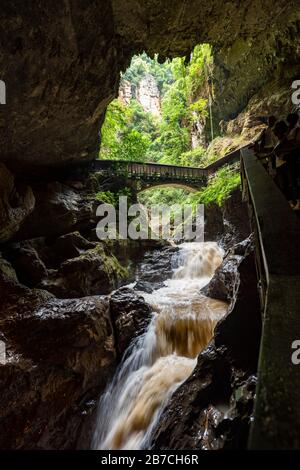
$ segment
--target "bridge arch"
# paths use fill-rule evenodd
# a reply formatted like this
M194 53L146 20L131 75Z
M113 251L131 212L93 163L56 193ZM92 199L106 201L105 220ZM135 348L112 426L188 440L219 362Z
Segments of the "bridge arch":
M149 190L156 189L166 188L177 189L182 189L188 191L192 193L198 192L200 188L190 185L187 183L170 182L168 183L152 183L145 185L141 184L141 189L137 189L137 193L140 194Z

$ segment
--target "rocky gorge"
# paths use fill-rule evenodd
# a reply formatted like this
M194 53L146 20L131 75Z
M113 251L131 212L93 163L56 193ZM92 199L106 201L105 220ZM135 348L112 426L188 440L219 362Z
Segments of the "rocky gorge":
M141 291L150 292L161 287L173 270L172 259L178 248L151 241L97 241L95 234L95 207L97 203L89 189L97 184L97 178L75 181L68 180L19 188L11 173L2 164L1 171L6 185L3 192L3 209L1 213L1 226L5 228L1 248L1 340L6 344L6 364L1 366L1 390L3 405L1 415L1 448L14 449L54 449L89 448L98 399L110 380L130 343L143 332L150 322L151 308L140 295ZM215 340L222 351L221 358L209 365L217 373L219 360L225 363L226 373L221 380L227 381L224 401L229 400L229 395L236 387L235 382L247 388L248 378L255 373L255 354L251 355L253 361L250 371L242 364L237 373L231 362L231 348L240 354L239 345L231 346L232 324L243 322L237 314L240 291L239 284L244 282L240 267L245 264L245 276L255 277L254 267L247 261L250 242L234 247L235 252L227 255L222 266L207 288L206 295L232 302L233 311L219 328ZM217 240L226 250L246 237L250 230L244 206L238 190L221 208L217 205L206 208L206 240ZM155 442L168 446L167 438L162 436L166 417L162 418L161 430L155 433ZM119 287L135 279L138 281L134 289ZM249 312L247 321L256 328L255 318ZM253 277L250 295L255 297ZM206 409L197 406L198 412L206 413ZM166 412L172 413L172 400ZM190 405L182 402L190 410Z
M97 199L94 194L111 185L87 170L99 151L99 132L108 103L117 96L121 70L125 70L133 54L145 51L151 55L158 53L161 59L189 54L195 44L207 42L213 46L215 61L213 83L213 120L217 128L220 120L230 135L242 135L247 142L257 133L256 115L274 113L281 117L291 110L290 94L292 81L298 78L300 12L296 2L261 0L203 2L199 0L166 2L162 0L144 1L98 0L94 2L71 1L28 4L12 0L0 6L0 78L7 84L7 104L0 106L0 339L6 350L6 363L0 363L0 388L1 394L0 449L90 449L99 399L114 376L128 347L146 331L151 321L152 309L141 292L148 294L162 287L173 271L177 248L163 243L136 241L99 241L95 235ZM246 447L253 412L261 322L253 242L246 205L242 201L240 189L220 206L213 204L206 207L205 241L216 242L224 251L223 261L199 295L228 304L227 312L215 327L214 333L198 356L196 366L171 397L152 431L150 446L154 449L242 449Z

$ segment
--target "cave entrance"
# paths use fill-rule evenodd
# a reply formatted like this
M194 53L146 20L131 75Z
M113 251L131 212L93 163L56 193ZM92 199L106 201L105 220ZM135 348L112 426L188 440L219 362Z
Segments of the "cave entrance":
M196 45L190 56L168 59L161 63L157 54L151 59L145 52L139 55L134 56L129 67L121 76L119 91L118 97L110 103L107 109L105 119L101 131L101 145L99 155L100 159L133 161L188 166L200 166L205 163L204 158L206 149L213 134L211 112L212 90L213 58L211 47L207 44Z

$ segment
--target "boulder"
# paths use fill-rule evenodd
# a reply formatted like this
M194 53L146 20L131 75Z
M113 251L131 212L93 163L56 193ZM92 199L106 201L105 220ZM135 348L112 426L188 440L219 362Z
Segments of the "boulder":
M165 246L158 250L150 251L146 253L142 262L138 266L136 272L136 277L141 283L145 282L161 286L162 282L172 276L174 265L174 255L180 249L176 246Z
M60 235L80 229L91 227L96 223L94 219L94 201L85 196L85 194L75 190L59 182L53 182L41 185L38 185L33 188L36 204L34 210L26 220L21 229L16 236L18 240L29 239L39 237L56 237Z
M44 262L48 268L55 269L59 267L66 260L75 258L79 256L87 250L95 248L97 245L97 243L91 242L79 234L78 230L59 237L54 241L47 241L43 249L40 250L40 255Z
M1 322L1 329L4 333L9 361L1 367L0 387L2 399L0 433L0 447L8 449L54 449L73 448L76 444L80 427L85 419L92 400L95 400L105 385L115 367L115 353L107 299L102 297L91 297L78 300L65 300L49 299L37 308L33 308L25 317L16 311L14 315Z
M116 258L109 254L105 244L88 241L77 232L73 232L59 237L53 241L43 238L39 238L11 244L4 249L3 254L13 267L20 282L29 287L39 287L47 290L60 298L77 298L82 296L98 294L107 294L117 287L127 275L127 269L123 268Z
M100 296L84 298L76 300L57 300L49 292L38 289L29 289L18 282L15 272L8 262L0 257L0 322L1 340L5 342L7 362L0 365L0 391L3 405L0 412L0 447L7 449L44 449L73 448L76 444L81 426L90 412L91 407L95 408L97 398L105 386L116 365L116 354L110 316L108 298Z
M46 291L38 289L31 289L19 283L16 272L8 261L1 256L0 257L0 296L1 300L0 305L0 319L12 316L17 316L21 318L31 315L32 311L37 308L49 299L53 298L52 294ZM0 325L0 329L2 332L1 323Z
M17 283L18 281L17 276L15 271L9 262L0 255L0 289L2 286L2 292L4 295L4 288L5 284L13 283Z
M15 243L10 246L5 250L5 254L6 258L10 261L17 273L19 281L29 287L34 287L38 285L43 279L47 277L47 269L45 265L39 256L35 248L29 241L26 241L22 243Z
M112 321L114 325L117 351L120 359L122 357L132 340L141 334L149 324L151 317L151 307L144 301L143 297L139 296L131 289L124 287L113 293L110 298L110 310Z
M16 185L13 174L8 170L4 164L0 163L0 242L5 242L13 237L29 214L33 211L35 203L35 199L31 187L24 185Z
M122 267L114 256L107 256L101 244L98 244L95 248L85 251L77 257L69 259L63 262L57 270L49 270L49 275L47 279L43 280L40 286L48 290L60 298L76 298L88 295L107 294L117 287L121 279L125 277L127 273L126 269Z
M238 267L244 257L254 250L252 236L233 246L224 258L222 263L216 271L210 282L201 291L205 296L220 300L229 301L233 299L238 287L237 283L239 278L237 275Z
M157 290L164 287L166 283L162 282L156 282L142 281L138 281L134 286L134 290L139 291L145 292L147 293L151 293L155 290Z

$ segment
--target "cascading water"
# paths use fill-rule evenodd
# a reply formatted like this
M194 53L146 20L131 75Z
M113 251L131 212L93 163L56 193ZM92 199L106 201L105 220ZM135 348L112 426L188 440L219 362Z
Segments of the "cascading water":
M226 313L227 306L225 302L210 299L200 294L200 289L209 282L215 270L222 263L222 252L216 243L209 242L205 243L186 243L179 246L180 267L175 270L172 278L165 282L165 287L158 289L151 294L141 293L154 310L152 320L146 332L132 343L111 383L100 400L96 428L92 445L94 449L146 449L149 444L152 432L167 402L177 388L192 372L196 364L197 355L208 343L212 337L214 328L219 319Z

